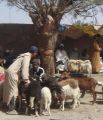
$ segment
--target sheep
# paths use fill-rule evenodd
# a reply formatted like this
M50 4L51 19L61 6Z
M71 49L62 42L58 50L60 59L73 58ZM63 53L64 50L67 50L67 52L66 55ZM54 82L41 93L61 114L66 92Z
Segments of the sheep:
M69 60L68 65L68 70L71 72L78 72L79 70L78 64L77 60L71 60L73 59Z
M50 111L51 102L52 102L52 95L51 95L51 92L50 89L48 87L44 87L41 89L41 115L43 112L44 109L47 110L49 115L51 115L51 112ZM43 109L43 108L45 108Z
M92 72L92 66L90 60L86 60L81 63L79 63L80 71L82 73L86 73L91 74Z
M87 73L91 74L92 72L92 66L90 60L83 60L85 61L81 60L71 60L73 59L69 60L68 67L68 68L70 72L83 73Z

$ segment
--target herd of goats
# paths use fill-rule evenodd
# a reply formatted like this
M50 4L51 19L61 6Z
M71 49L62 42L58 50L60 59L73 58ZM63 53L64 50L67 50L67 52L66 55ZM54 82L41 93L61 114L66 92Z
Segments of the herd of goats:
M48 115L52 115L51 114L50 110L51 106L55 106L58 105L63 112L65 108L65 102L68 98L71 99L72 99L72 103L71 108L75 109L77 107L80 105L80 98L84 96L86 91L90 91L93 95L93 105L96 101L96 90L95 92L96 85L101 85L102 87L102 93L103 91L103 85L98 82L98 81L93 78L90 77L86 75L81 74L77 74L75 77L74 74L66 72L64 72L58 77L53 77L45 75L43 76L42 81L42 83L39 79L38 76L31 77L31 81L29 85L30 86L25 86L23 82L20 83L18 87L19 87L19 94L18 99L19 103L18 107L18 111L22 110L24 107L25 105L25 114L29 114L31 111L35 111L36 116L38 116L40 114L45 114L44 110L47 110Z
M89 60L82 62L84 61L79 60L75 61L76 60L73 60L69 61L69 68L70 72L63 72L57 76L56 75L52 76L47 75L43 75L42 80L41 82L40 78L36 75L34 76L30 76L30 81L29 85L24 84L23 80L22 82L21 80L18 86L18 97L16 103L17 103L16 106L19 113L28 114L34 114L34 112L36 116L39 116L39 114L45 114L45 110L46 110L48 115L51 115L51 110L50 112L51 107L59 107L63 112L65 109L65 102L69 102L66 100L71 99L72 99L71 106L69 106L73 109L74 109L80 105L80 98L84 97L86 91L89 91L93 96L93 105L96 101L96 93L95 89L97 85L101 86L102 90L101 92L103 95L103 83L98 82L97 80L93 78L88 75L82 74L83 73L81 72L90 74L92 72L91 69L91 64ZM76 74L73 73L74 70ZM81 73L78 73L79 72Z

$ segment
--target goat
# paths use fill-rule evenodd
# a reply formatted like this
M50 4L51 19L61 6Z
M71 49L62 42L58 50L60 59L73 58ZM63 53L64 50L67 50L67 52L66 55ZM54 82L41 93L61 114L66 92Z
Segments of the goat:
M82 97L84 97L85 93L85 91L89 90L93 95L93 105L96 101L96 95L95 88L97 84L97 81L93 78L86 76L82 74L72 74L64 72L66 73L60 76L66 77L65 76L67 77L68 75L68 79L72 78L78 81L79 87L82 92L81 98ZM67 74L67 75L66 76L66 74ZM64 81L65 81L65 80L64 79Z
M80 101L79 102L80 95L80 91L79 87L73 88L68 84L64 86L63 86L61 90L59 92L58 88L56 91L56 88L53 94L55 93L56 94L52 96L56 98L59 100L60 100L61 105L60 106L61 110L64 111L64 104L66 99L69 98L73 99L73 103L72 107L73 109L77 107L78 105L79 107Z
M18 109L19 111L24 108L21 108L25 106L26 106L27 102L26 103L26 98L28 87L29 86L25 85L24 81L20 81L20 82L18 86L18 102L19 104Z
M40 112L40 106L41 92L41 86L40 81L36 78L37 79L32 79L30 83L26 88L24 84L22 81L19 85L19 100L20 99L24 96L26 100L26 109L25 114L29 114L28 113L29 108L31 110L35 109L35 113L37 117L38 115L39 110ZM19 110L21 105L21 104L20 100L19 101L20 105L19 106Z
M78 81L77 81L73 79L69 79L61 81L57 81L55 77L50 77L45 81L45 85L50 88L53 98L53 99L57 99L55 98L59 99L62 104L61 103L62 107L62 110L64 110L64 103L67 96L72 97L72 98L74 102L73 107L74 109L77 105L78 103L79 105L79 101L80 91L78 85Z
M49 115L51 115L50 108L52 100L52 97L50 89L47 87L43 87L41 90L41 114L42 114L44 109L47 110Z
M40 106L41 92L41 86L40 81L36 79L37 80L33 79L30 83L28 87L28 91L26 96L27 104L26 115L28 112L28 108L32 109L30 110L35 109L35 113L37 117L39 114L38 114L40 111Z

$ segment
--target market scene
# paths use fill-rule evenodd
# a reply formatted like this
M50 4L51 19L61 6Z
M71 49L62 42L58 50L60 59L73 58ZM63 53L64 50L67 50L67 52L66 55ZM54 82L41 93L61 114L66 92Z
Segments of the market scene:
M103 0L0 0L0 16L1 14L0 23L0 120L20 120L18 119L27 120L85 120L103 120ZM19 20L17 15L20 10L27 15L23 22L18 22ZM27 17L32 22L25 22ZM8 16L6 19L6 13ZM2 11L4 10L5 14Z

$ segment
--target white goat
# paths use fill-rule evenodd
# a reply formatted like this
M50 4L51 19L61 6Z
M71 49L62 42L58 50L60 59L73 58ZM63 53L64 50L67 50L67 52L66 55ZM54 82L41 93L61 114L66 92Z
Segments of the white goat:
M73 99L73 103L72 107L73 109L80 105L80 100L79 102L80 95L80 91L79 87L73 88L68 84L68 85L63 86L62 89L61 93L58 94L57 92L57 98L63 98L59 100L61 100L60 103L61 101L61 106L60 107L62 111L64 111L64 107L65 101L68 97L69 98Z
M51 115L50 108L52 100L52 96L49 88L47 87L43 87L41 90L41 113L43 113L43 109L44 110L48 111L48 114Z

